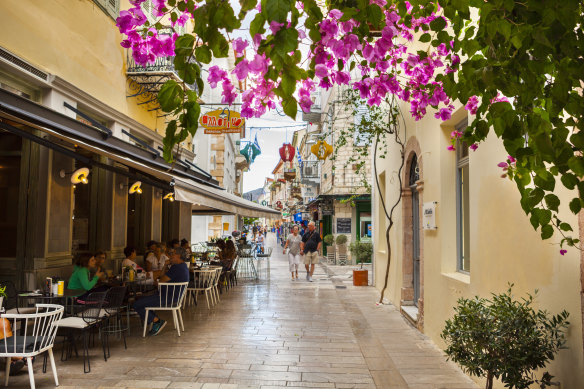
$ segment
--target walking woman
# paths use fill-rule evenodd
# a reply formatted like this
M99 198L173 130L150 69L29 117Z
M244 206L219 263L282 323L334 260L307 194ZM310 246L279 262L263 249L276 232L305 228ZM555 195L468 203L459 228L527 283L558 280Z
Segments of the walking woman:
M289 268L291 273L292 281L298 280L298 269L300 262L300 256L301 248L300 244L302 240L302 236L299 233L299 228L296 224L292 230L292 234L289 235L284 248L283 252L285 255L287 247L289 247L288 257L289 261Z

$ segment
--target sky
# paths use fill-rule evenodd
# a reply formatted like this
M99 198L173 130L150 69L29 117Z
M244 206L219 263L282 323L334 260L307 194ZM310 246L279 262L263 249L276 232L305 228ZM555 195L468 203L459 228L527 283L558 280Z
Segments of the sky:
M286 142L291 142L295 131L303 129L307 122L300 121L294 121L286 116L280 116L275 110L267 113L261 118L253 118L247 120L246 140L254 141L256 134L262 152L250 166L249 171L244 173L243 180L243 190L244 192L263 187L266 177L271 177L273 170L280 159L279 153L278 149ZM255 129L252 127L263 127L263 129ZM286 128L282 126L295 126Z

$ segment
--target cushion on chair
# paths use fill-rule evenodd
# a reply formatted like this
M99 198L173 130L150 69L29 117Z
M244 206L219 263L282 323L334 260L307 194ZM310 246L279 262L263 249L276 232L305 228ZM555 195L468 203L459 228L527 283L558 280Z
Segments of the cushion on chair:
M6 351L10 355L15 354L30 353L34 351L35 341L35 337L29 336L26 337L22 336L13 336L0 340L0 355L6 355ZM44 337L38 336L36 339L36 348L40 350L40 347L43 342ZM15 346L15 341L16 343L16 349Z
M21 307L19 308L13 308L6 311L6 314L30 314L38 312L36 311L38 310L34 307Z
M96 322L96 320L90 321L89 323L85 321L82 317L67 317L60 320L54 324L55 326L69 328L73 328L82 329L87 327Z

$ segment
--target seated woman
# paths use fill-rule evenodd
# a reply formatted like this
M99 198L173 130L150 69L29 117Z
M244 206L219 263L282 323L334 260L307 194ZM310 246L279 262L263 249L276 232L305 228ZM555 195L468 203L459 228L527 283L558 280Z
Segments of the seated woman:
M147 272L135 262L136 256L136 248L129 246L124 249L124 254L126 257L122 262L122 268L129 267L133 268L136 273L144 271L146 275L146 283L149 284L153 283L154 277L153 272Z
M160 276L164 271L167 264L168 266L169 261L168 257L163 253L162 246L160 243L156 243L152 246L154 247L154 251L147 256L145 262L145 267L147 272L153 272L156 276Z
M105 287L101 286L96 288L96 285L100 279L103 280L107 277L103 271L97 271L95 275L90 279L90 268L95 268L96 264L95 257L90 254L83 253L78 256L74 270L70 278L69 279L67 288L73 290L82 290L86 291L83 295L78 297L78 300L81 300L92 292L104 291Z
M224 272L230 270L237 255L237 254L234 242L232 240L228 240L225 244L223 249L219 253L219 259L222 267Z

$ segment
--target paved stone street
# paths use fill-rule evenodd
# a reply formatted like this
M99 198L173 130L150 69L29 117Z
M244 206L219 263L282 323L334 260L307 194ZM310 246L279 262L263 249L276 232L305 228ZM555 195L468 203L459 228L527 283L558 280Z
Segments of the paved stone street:
M91 348L91 373L84 375L82 358L73 358L65 362L59 361L60 345L56 346L56 357L61 387L212 388L257 388L266 389L280 387L324 388L467 389L477 388L454 364L446 362L443 353L424 336L408 324L394 307L376 305L377 292L371 287L354 287L344 268L337 276L333 267L317 266L313 283L306 282L304 270L299 281L290 282L287 261L279 247L274 250L269 271L264 267L259 281L241 280L238 286L222 295L220 304L209 311L201 298L198 306L187 308L184 313L186 332L179 338L170 323L158 337L140 338L138 319L133 319L132 333L128 340L128 349L124 350L122 342L112 338L112 357L105 363L99 346ZM36 388L54 387L51 373L42 374L42 360L35 363ZM28 373L24 368L19 375L10 377L10 387L28 387ZM269 241L274 246L274 235L268 235Z

